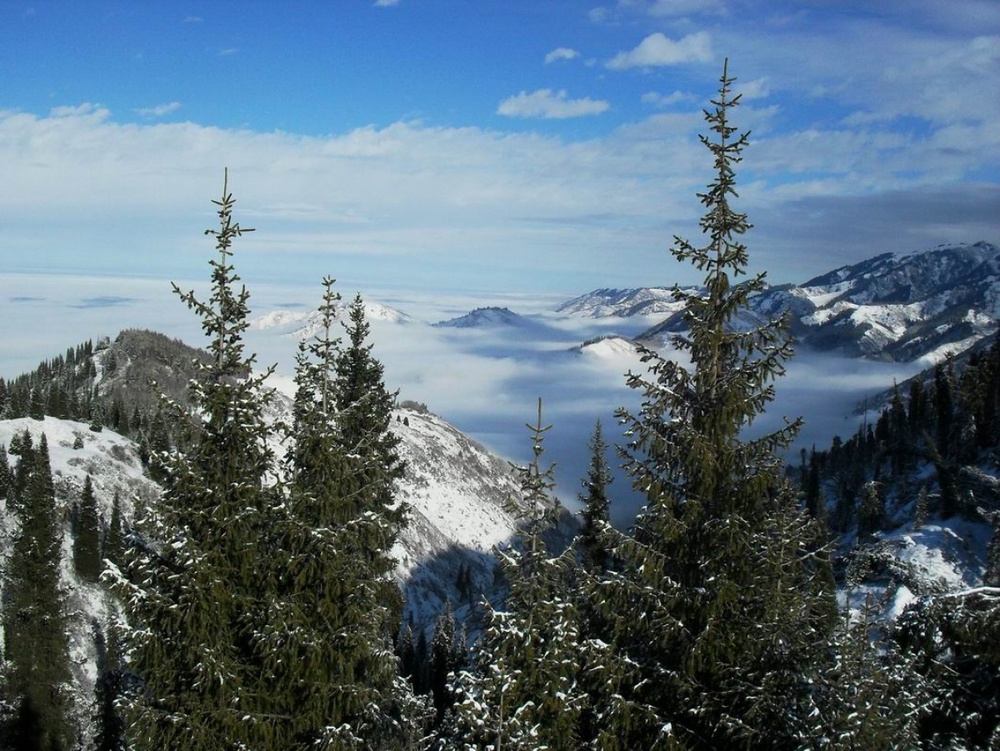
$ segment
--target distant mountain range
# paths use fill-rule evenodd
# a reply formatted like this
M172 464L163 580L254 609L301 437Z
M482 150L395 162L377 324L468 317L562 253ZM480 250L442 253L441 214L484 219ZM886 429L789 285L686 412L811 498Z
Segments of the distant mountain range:
M800 345L853 357L909 362L925 358L931 362L959 353L996 331L1000 308L1000 249L989 243L942 246L928 251L906 254L883 254L863 262L836 269L801 284L772 287L751 298L751 309L733 325L741 327L788 312L790 330ZM659 287L627 290L599 289L564 303L556 311L574 315L596 317L664 314L666 318L640 335L638 339L655 345L686 329L680 305L672 300L668 289Z
M989 242L943 246L913 253L886 253L853 265L842 266L800 284L774 285L751 297L750 306L732 324L737 328L748 328L785 313L797 345L850 357L911 363L925 358L928 364L959 354L997 330L1000 313L1000 248ZM656 347L666 345L671 336L685 331L682 304L674 299L671 287L647 287L626 289L600 288L561 303L554 312L565 317L643 319L654 324L640 334L620 338ZM547 324L504 307L487 306L430 326L454 329L508 329L521 331L522 337L541 330ZM315 333L320 322L316 312L277 310L255 319L251 325L304 339ZM365 303L368 319L405 324L421 322L401 311L374 303ZM685 292L696 293L700 290L690 286ZM581 344L581 352L594 342Z

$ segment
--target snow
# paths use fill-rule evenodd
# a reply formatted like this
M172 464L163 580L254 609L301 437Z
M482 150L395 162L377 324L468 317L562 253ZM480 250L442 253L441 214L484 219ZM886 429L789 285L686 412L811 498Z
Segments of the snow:
M29 431L36 446L43 432L48 445L56 499L56 513L62 524L62 556L60 579L66 594L65 606L69 621L69 655L75 688L70 708L78 727L90 728L94 714L92 703L97 675L94 623L106 625L116 610L102 585L79 582L74 573L70 529L71 508L79 499L86 476L90 473L99 514L106 524L110 518L114 495L118 492L123 519L131 519L135 508L151 502L160 494L157 486L146 477L132 441L106 428L99 432L90 431L88 424L48 417L41 420L26 418L0 420L0 444L8 448L13 437ZM4 510L0 520L0 539L5 557L9 552L17 521ZM82 448L73 448L78 437L84 442ZM18 457L8 457L13 465Z
M462 316L444 321L439 322L433 325L440 327L459 328L491 327L502 326L523 326L529 324L528 320L507 308L503 307L487 307L476 309Z
M610 360L617 361L625 358L631 361L638 362L637 345L633 342L623 337L610 336L583 345L578 349L584 355L602 360Z
M264 331L275 330L289 337L304 340L314 336L322 331L322 313L314 309L309 311L280 309L264 314L250 321L250 328ZM366 319L395 323L406 323L413 320L410 316L398 310L373 302L364 302ZM335 320L340 321L346 319L349 303L342 301L335 306ZM337 324L332 332L334 336L339 335L343 329Z
M44 420L25 418L0 421L0 444L9 447L13 436L29 431L36 445L42 433L46 434L56 492L57 510L67 514L69 506L77 500L87 474L91 474L99 513L105 520L109 519L115 492L119 493L122 513L125 518L131 518L134 501L148 502L158 496L158 487L145 474L133 441L106 428L99 432L90 431L88 424L45 416ZM73 448L77 438L83 441L82 449Z
M941 596L965 591L982 586L986 565L986 549L993 530L985 523L956 516L947 520L931 519L918 530L909 525L893 531L880 533L871 545L876 559L886 564L887 573L881 577L867 580L862 584L842 589L839 593L840 603L857 619L868 601L875 606L882 619L894 621L909 604L924 596Z

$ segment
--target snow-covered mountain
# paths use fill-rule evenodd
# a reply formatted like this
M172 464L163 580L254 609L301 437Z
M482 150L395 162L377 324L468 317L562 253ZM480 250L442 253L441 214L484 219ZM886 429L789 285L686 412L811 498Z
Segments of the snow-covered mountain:
M524 327L532 325L529 320L505 307L482 307L458 317L432 324L437 327L452 328L481 328L504 327Z
M925 358L931 362L959 353L995 331L1000 313L1000 249L988 242L937 247L923 252L883 254L863 262L836 269L801 284L769 288L751 299L750 318L736 322L737 328L787 312L791 329L800 345L854 357L909 362ZM643 315L648 309L630 305L630 301L662 299L663 287L632 290L597 290L561 305L559 311L582 316ZM661 303L666 319L645 332L639 339L655 341L685 329L678 304Z
M123 518L132 519L136 511L155 501L160 492L158 486L146 476L134 442L107 429L95 433L84 423L47 417L40 420L28 418L0 420L0 445L6 451L15 436L29 432L35 445L45 434L49 450L56 500L56 511L63 528L62 561L60 576L69 628L69 656L74 690L69 712L79 727L89 728L94 716L92 702L97 674L97 647L95 643L94 623L108 624L115 608L102 585L81 582L74 572L71 530L74 505L79 501L86 476L91 476L99 513L105 523L110 519L113 499L118 494ZM17 529L15 516L7 510L5 499L0 498L0 566L6 567ZM17 457L9 457L12 465Z
M614 317L626 317L650 315L670 315L680 310L681 306L673 297L671 287L650 287L649 288L627 289L601 288L569 300L557 307L556 312L591 318Z
M272 331L301 340L315 336L322 329L322 314L316 309L307 311L282 309L273 311L257 317L250 322L251 327L258 330ZM411 323L414 319L404 312L376 303L367 301L363 304L367 321L384 321L394 323ZM343 301L336 305L336 320L346 320L348 312L349 304Z
M864 262L841 268L815 278L799 286L763 294L754 307L765 313L788 308L793 314L793 330L807 345L819 350L837 350L851 355L907 362L923 358L937 361L949 353L957 354L996 330L1000 307L1000 249L986 242L944 247L918 253L881 255Z
M615 359L623 357L638 356L638 346L636 342L625 337L610 335L606 335L585 342L573 348L574 351L586 356L602 359Z
M415 628L429 629L449 601L458 616L470 622L473 633L481 596L497 596L495 547L511 543L517 533L521 491L510 464L419 404L405 403L396 409L389 428L401 438L399 451L407 466L406 476L397 484L398 498L409 507L408 523L391 553L398 563L394 574L405 598L405 620ZM97 433L86 423L47 416L43 419L21 418L0 420L0 445L6 451L15 436L28 431L36 443L44 433L48 442L59 516L63 529L62 583L66 593L73 669L73 715L79 727L89 727L97 670L94 624L108 624L115 607L103 586L78 580L72 565L72 517L87 475L91 476L100 516L107 525L116 493L126 525L158 501L161 489L145 472L137 442L106 427ZM130 389L133 400L149 389L149 379L172 386L172 396L179 399L199 351L149 331L127 331L114 340L99 341L92 354L99 391L108 398L121 399ZM0 497L0 568L6 564L17 529L17 521ZM572 539L578 525L564 510L554 536L564 546ZM279 393L269 418L290 421L290 399Z

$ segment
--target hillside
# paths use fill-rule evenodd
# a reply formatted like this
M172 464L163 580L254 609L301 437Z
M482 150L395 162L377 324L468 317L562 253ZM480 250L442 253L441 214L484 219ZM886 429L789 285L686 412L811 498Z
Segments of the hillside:
M764 318L788 314L790 329L801 347L853 357L909 363L924 358L930 363L961 352L995 331L1000 313L1000 249L988 242L939 247L914 253L883 254L857 264L837 268L800 284L773 287L751 297L748 315ZM644 288L632 290L597 290L564 303L558 310L568 314L592 317L644 315L653 311L665 314L665 319L638 337L654 344L686 329L677 303L666 301L664 288ZM736 321L740 328L754 321Z
M151 445L169 439L170 429L159 421L152 381L168 385L179 399L201 352L152 332L126 331L115 339L80 348L80 356L54 358L35 372L12 382L5 410L27 408L43 393L87 393L91 419L83 421L47 415L38 419L27 416L0 420L0 444L5 450L26 430L36 443L44 433L48 441L63 547L61 578L67 597L73 672L74 723L86 729L91 721L98 655L94 624L105 630L116 609L103 586L80 582L72 566L75 509L86 477L91 476L102 525L107 527L113 499L118 496L125 525L156 504L161 489L150 476L148 458ZM518 532L520 489L509 464L421 405L408 403L396 408L389 429L401 438L399 452L408 469L397 487L397 498L408 506L408 523L391 553L396 562L395 577L405 600L404 622L416 630L431 631L436 618L449 602L474 631L480 598L503 596L496 579L496 547L511 543ZM0 563L9 556L17 522L0 497ZM576 532L576 523L565 511L554 539L566 546ZM279 394L269 420L289 422L291 399ZM123 420L131 438L98 424L102 417L118 426ZM83 412L84 399L74 398L75 410ZM274 446L280 456L286 447Z

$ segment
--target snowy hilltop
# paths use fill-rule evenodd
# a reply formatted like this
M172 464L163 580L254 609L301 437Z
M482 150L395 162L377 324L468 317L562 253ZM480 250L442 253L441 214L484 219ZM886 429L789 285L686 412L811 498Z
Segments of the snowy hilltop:
M995 331L1000 313L1000 249L987 242L940 247L920 252L883 254L859 263L835 269L801 284L771 287L751 296L749 309L740 312L760 319L787 312L791 330L799 344L819 351L834 352L852 357L910 362L923 358L928 364L961 352ZM564 303L556 310L567 314L591 317L661 315L665 318L638 338L657 342L685 329L680 304L672 300L669 289L660 287L622 290L599 289Z

